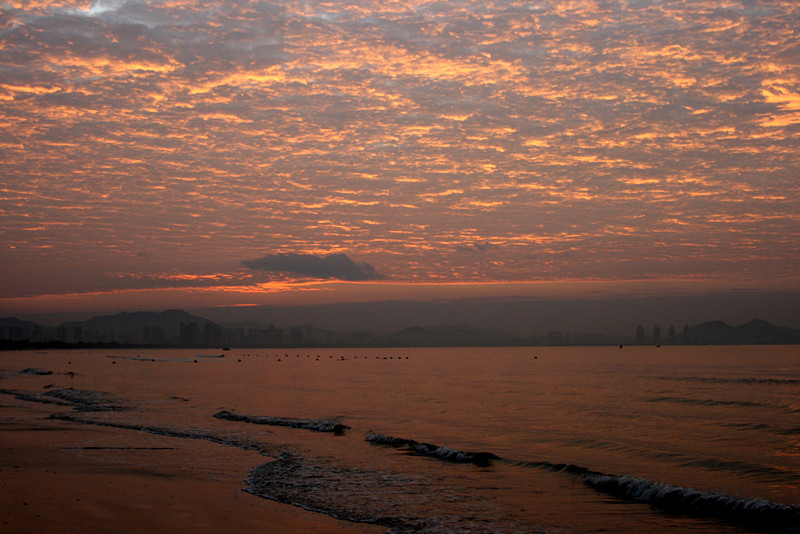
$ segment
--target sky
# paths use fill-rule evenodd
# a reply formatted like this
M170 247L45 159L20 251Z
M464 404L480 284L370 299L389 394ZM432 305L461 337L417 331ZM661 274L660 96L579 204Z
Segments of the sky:
M139 0L0 1L0 315L145 309L277 306L466 298L563 300L729 293L785 294L800 291L800 5L794 0L355 1Z

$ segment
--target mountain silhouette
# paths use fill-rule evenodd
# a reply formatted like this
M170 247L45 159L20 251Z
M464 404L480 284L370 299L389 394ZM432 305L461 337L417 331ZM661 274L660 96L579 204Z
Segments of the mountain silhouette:
M800 330L786 327L775 326L761 319L754 319L747 323L736 327L721 321L712 321L703 323L689 329L690 338L687 343L696 344L800 344Z

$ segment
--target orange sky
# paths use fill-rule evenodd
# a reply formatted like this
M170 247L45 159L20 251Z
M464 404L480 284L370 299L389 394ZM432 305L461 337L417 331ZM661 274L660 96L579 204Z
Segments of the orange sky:
M737 289L778 291L800 289L800 43L797 33L800 6L794 1L406 1L96 1L11 1L0 6L0 313L296 303L479 296L580 297Z

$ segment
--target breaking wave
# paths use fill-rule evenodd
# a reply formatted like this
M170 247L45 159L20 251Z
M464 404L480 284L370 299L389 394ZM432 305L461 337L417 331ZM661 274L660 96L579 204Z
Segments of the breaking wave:
M781 530L800 529L800 507L789 506L760 499L741 498L691 489L629 476L620 476L591 473L584 476L584 481L589 487L620 498L647 503L668 512L707 517L714 517L745 524L769 531Z
M489 465L492 461L500 458L490 452L468 452L455 450L445 446L440 446L427 443L420 443L414 440L395 437L369 432L364 440L374 444L385 445L400 448L405 447L411 452L418 455L432 457L447 461L459 463L471 463L482 466Z
M626 475L615 475L598 472L578 465L543 461L535 462L516 462L501 458L491 453L470 453L418 442L414 440L369 432L365 438L367 442L399 448L405 448L412 454L435 457L450 461L475 463L485 466L493 460L499 460L512 465L537 468L555 472L561 472L580 478L589 488L625 500L645 503L667 512L696 517L710 517L730 522L745 524L758 530L775 531L800 530L800 507L783 505L758 498L745 498L701 491Z
M696 517L709 517L742 524L760 531L781 532L800 530L800 507L771 502L763 499L735 497L722 494L701 491L626 475L616 475L597 472L584 467L570 464L555 464L548 462L523 462L522 465L566 473L580 477L585 484L595 490L621 499L645 503L667 512Z
M292 418L264 416L241 415L224 410L214 414L215 418L263 425L282 426L310 430L319 432L342 433L351 427L349 427L334 420L329 420L325 419L321 420Z

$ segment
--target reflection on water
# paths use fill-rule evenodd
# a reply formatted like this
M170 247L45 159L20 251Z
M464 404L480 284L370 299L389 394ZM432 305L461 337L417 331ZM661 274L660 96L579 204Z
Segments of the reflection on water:
M177 438L193 433L223 436L232 444L259 443L278 459L255 470L248 487L254 493L344 518L381 523L394 531L489 532L630 530L722 531L797 519L797 508L777 508L769 502L800 506L800 347L749 347L501 348L232 350L222 358L200 358L186 350L76 351L4 356L4 371L19 387L104 391L127 409L73 412L72 419L136 429L171 429ZM488 452L502 459L477 465L442 461L446 454L421 454L408 444L382 447L366 441L366 435L384 435L455 451ZM299 425L279 427L239 419L212 417L219 412L286 421L331 421L343 426L340 433L311 432ZM52 370L53 375L17 374L30 367ZM669 502L659 502L653 495L668 495L667 488L676 488Z

